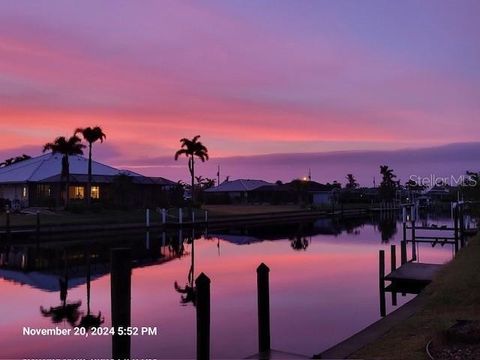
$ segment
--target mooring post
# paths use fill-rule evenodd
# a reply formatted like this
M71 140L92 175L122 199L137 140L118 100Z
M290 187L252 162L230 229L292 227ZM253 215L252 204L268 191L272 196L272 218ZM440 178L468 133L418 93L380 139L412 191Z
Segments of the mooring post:
M460 242L462 249L465 245L465 221L464 208L463 203L459 210L460 214L459 218L460 222Z
M263 353L270 350L270 317L269 294L269 273L270 269L262 262L257 269L257 286L258 308L258 337L259 353Z
M379 280L380 302L380 314L383 318L386 314L385 293L385 288L384 284L385 280L385 251L383 250L379 250Z
M459 244L458 245L459 239L459 233L458 214L458 203L456 203L455 202L453 211L454 213L454 230L455 250L455 254L458 252Z
M179 220L179 224L182 224L183 220L183 209L181 208L180 207L178 212Z
M391 247L391 272L395 271L396 269L396 245L392 244ZM395 306L397 305L397 293L393 291L392 292L392 305Z
M195 223L195 210L196 209L192 208L191 215L191 220L192 224Z
M208 221L208 212L209 211L205 210L204 215L205 223L209 222Z
M162 223L165 224L166 224L166 209L164 208L163 207L161 211L162 213Z
M150 227L150 210L148 207L146 210L146 226L147 228Z
M406 241L402 241L400 245L401 245L401 265L405 264L407 261L407 254Z
M396 269L396 245L392 244L391 247L391 272L395 271Z
M210 360L210 286L211 280L202 272L195 281L196 291L196 298L197 342L197 360Z
M111 250L111 301L112 327L116 329L120 327L125 328L129 327L131 323L131 250L127 248L119 248ZM112 359L126 359L130 358L130 335L119 335L117 332L112 338Z

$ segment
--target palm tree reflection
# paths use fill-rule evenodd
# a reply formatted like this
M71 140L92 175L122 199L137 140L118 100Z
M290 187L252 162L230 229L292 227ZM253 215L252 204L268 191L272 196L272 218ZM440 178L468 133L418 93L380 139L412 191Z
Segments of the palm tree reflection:
M296 235L290 238L290 240L292 249L293 249L296 251L305 250L308 248L309 242L306 236L298 235Z
M42 306L40 306L40 310L41 314L45 317L50 317L52 322L56 324L66 321L73 327L74 327L80 316L79 308L81 305L81 301L70 303L67 302L68 288L68 278L67 255L65 250L64 253L64 272L63 276L60 276L59 279L60 295L61 305L54 307L50 307L48 310Z
M378 224L378 230L380 230L382 243L389 243L390 240L394 237L397 232L397 226L396 219L393 217L386 217L382 219L381 218Z
M94 327L98 327L104 323L104 318L100 312L96 315L91 314L90 302L91 296L91 291L90 293L91 285L90 287L91 281L91 255L89 250L87 250L86 255L86 260L87 270L86 277L87 283L86 282L87 293L87 314L82 317L77 327L82 327L88 330Z
M189 271L187 277L187 282L184 287L180 286L176 280L174 283L174 287L177 292L181 294L180 304L185 305L191 302L195 307L196 303L194 280L195 276L194 275L194 261L195 255L194 250L195 246L194 234L192 233L191 239L187 239L187 242L191 243L191 263ZM178 240L183 244L183 238Z

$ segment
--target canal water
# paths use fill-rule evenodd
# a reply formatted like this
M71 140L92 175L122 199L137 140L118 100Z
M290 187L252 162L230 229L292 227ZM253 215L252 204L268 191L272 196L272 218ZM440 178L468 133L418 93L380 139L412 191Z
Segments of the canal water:
M131 281L131 326L155 328L157 335L131 336L131 356L137 358L182 359L195 357L195 306L179 291L191 281L192 246L194 246L194 277L203 272L211 278L211 350L213 358L242 358L257 352L256 268L263 261L270 269L271 335L272 348L308 355L320 352L380 319L378 277L378 250L386 250L387 273L389 269L390 244L398 244L402 237L402 224L396 219L388 216L381 219L320 220L302 223L250 226L219 230L206 229L128 234L112 236L105 234L78 239L72 237L63 241L42 239L41 244L0 245L0 358L111 358L112 336L22 336L23 327L69 329L89 321L107 327L111 325L109 256L111 247L132 247L133 267ZM452 246L417 244L417 260L428 263L445 263L453 257ZM398 296L398 305L394 308L387 293L387 314L402 305L415 295ZM423 220L423 224L451 224L449 219L436 218ZM91 277L89 298L87 294L87 271ZM90 266L87 266L86 255L90 253ZM397 246L398 264L401 247ZM408 245L409 259L412 250Z

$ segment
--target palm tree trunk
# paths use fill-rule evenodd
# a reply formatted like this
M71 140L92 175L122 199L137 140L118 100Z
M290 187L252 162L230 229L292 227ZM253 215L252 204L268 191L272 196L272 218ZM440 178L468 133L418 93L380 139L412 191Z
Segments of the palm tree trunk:
M194 184L195 186L194 179L195 181L194 162L194 157L192 154L191 159L191 194L192 208L195 202L195 191Z
M88 182L86 191L87 193L86 197L87 199L87 206L90 207L91 203L91 197L92 177L92 144L90 141L89 145L89 149L88 168Z
M68 207L69 201L69 186L70 178L69 174L67 174L66 179L66 186L65 203L65 209L69 208Z
M66 210L68 208L69 200L69 185L70 181L69 164L69 160L68 155L64 155L65 157L64 164L65 168L64 171L66 179L66 185L65 198L65 202L64 204Z

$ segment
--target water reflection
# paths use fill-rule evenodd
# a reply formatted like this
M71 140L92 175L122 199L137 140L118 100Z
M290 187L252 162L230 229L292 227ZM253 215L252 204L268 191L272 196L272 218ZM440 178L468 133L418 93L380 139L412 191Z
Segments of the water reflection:
M297 234L292 237L289 237L291 248L297 251L306 250L309 244L309 241L306 236L303 224L298 225L298 230Z
M36 254L33 250L37 243L12 244L4 243L0 248L0 282L6 293L13 296L2 299L2 305L8 308L15 299L24 309L22 324L40 327L49 327L54 317L67 326L91 327L101 323L109 325L113 318L110 295L110 252L112 248L127 247L131 249L132 279L132 326L156 325L162 337L132 339L131 355L140 358L161 354L157 358L192 358L195 349L194 275L205 271L213 280L212 334L215 338L212 351L215 357L247 356L256 350L256 286L254 276L256 266L261 262L267 262L272 270L272 325L276 330L273 345L292 352L314 353L350 335L378 319L377 253L379 248L385 248L383 228L378 217L325 219L270 225L251 225L209 229L209 237L187 228L160 232L154 230L111 235L105 232L92 239L43 240ZM18 320L12 315L5 319L4 333L0 328L0 345L9 357L25 356L13 348L6 349L7 342L16 343L31 352L46 357L72 357L76 351L89 352L85 356L109 358L111 354L110 337L89 338L90 347L86 349L85 342L76 338L62 339L66 344L54 349L44 346L44 341L18 336ZM444 262L447 249L426 245L420 255ZM38 310L41 303L48 318L40 317ZM68 306L79 299L83 300L75 310ZM393 243L400 241L398 233L388 240ZM398 306L410 298L399 297ZM387 302L386 313L392 309ZM62 255L64 247L69 257ZM85 255L86 246L91 255ZM310 336L314 331L319 337ZM333 323L336 331L330 331ZM434 251L442 256L432 255Z
M64 270L63 276L58 277L60 299L61 305L49 308L48 310L42 306L40 306L40 311L43 316L51 318L52 323L57 324L61 323L65 321L73 327L75 326L80 316L79 309L81 305L81 301L67 303L68 289L68 261L67 250L64 250L63 254Z
M176 280L174 283L174 288L177 292L181 294L180 302L183 306L191 302L195 307L196 303L196 293L194 284L195 274L195 231L193 228L191 236L186 238L186 242L190 244L191 248L191 252L190 259L191 259L190 266L187 277L187 281L184 287L180 286ZM179 240L183 242L182 236L180 232Z
M393 216L388 216L381 218L377 226L381 234L381 239L382 243L388 243L393 239L397 232L397 218L392 215Z
M99 310L98 315L92 315L90 306L91 296L91 254L90 249L87 249L85 254L86 262L86 279L87 301L87 313L83 315L78 326L84 328L88 330L94 327L98 327L103 324L105 320L100 311Z

